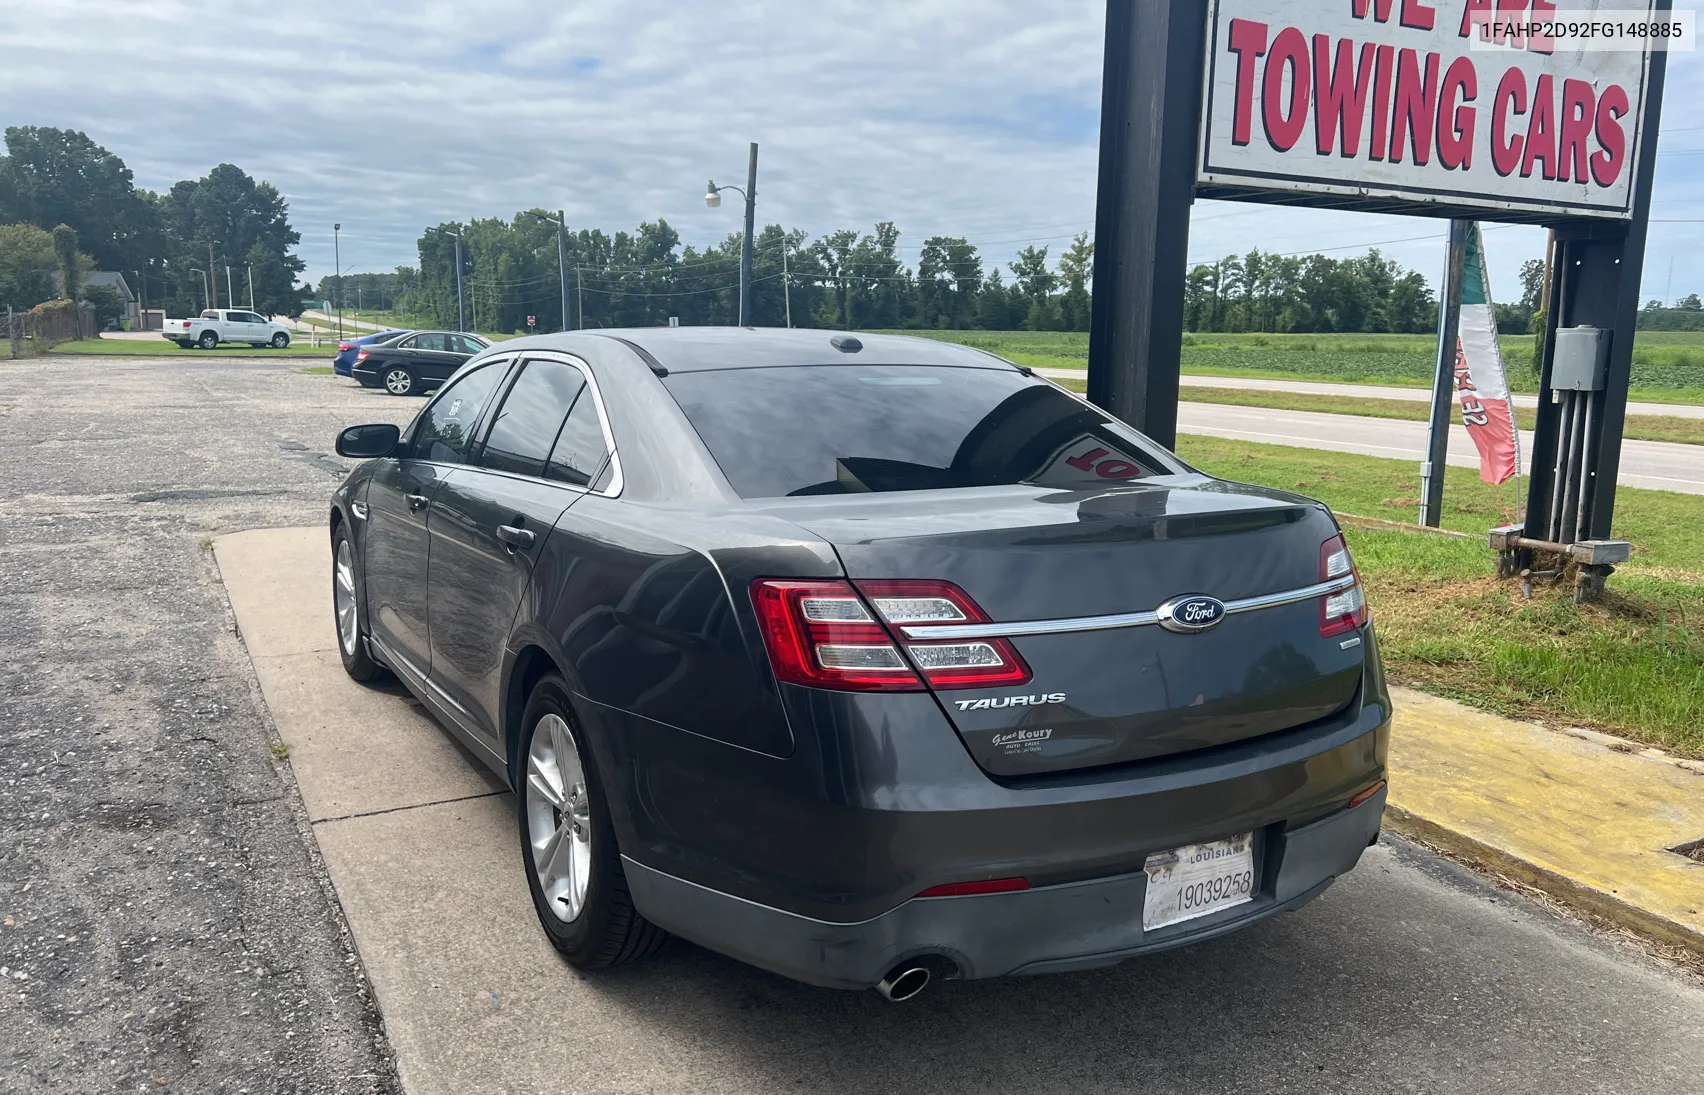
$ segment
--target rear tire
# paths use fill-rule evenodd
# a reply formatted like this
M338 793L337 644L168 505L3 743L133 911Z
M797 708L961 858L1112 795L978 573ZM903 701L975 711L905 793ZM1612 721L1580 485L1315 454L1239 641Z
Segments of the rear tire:
M215 350L219 341L217 334L212 331L204 331L198 339L198 344L202 350Z
M567 684L557 675L548 675L537 684L526 705L517 755L516 798L523 869L540 924L551 944L576 969L595 970L647 957L667 943L668 934L645 919L633 906L601 780L580 726L571 709Z
M186 350L193 349L195 346L195 342L188 340L176 340L177 345Z
M270 342L271 346L276 349L286 349L290 343L290 338L288 334L281 332L274 334Z
M407 368L400 366L387 367L382 376L384 386L389 393L396 396L407 396L415 393L417 382L412 372Z
M337 627L340 658L347 674L359 683L371 681L383 674L383 668L372 659L368 650L359 573L354 563L354 550L346 527L340 524L333 538L333 579L334 619Z

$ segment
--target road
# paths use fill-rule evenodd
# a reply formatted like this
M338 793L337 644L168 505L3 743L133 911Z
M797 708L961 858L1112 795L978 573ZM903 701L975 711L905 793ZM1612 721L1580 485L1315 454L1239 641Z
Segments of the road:
M44 370L30 362L0 362L0 609L0 977L0 1092L396 1092L388 1038L370 1001L291 766L274 760L268 715L205 541L228 531L319 522L342 462L325 454L335 429L350 422L406 419L418 406L277 361L234 363L213 358L105 360L99 370ZM374 906L370 890L344 895L387 929L360 953L389 953L414 980L386 1025L419 1033L469 1092L1101 1092L1693 1093L1704 1065L1704 986L1400 840L1370 850L1363 866L1309 908L1225 939L1085 975L941 985L910 1005L804 988L683 944L633 968L582 979L561 965L533 931L518 875L510 799L499 796L374 816L370 830L394 843L360 849L375 871L412 871L409 901ZM400 696L373 694L377 719L420 717ZM317 733L354 732L332 718Z
M1427 425L1422 422L1228 405L1184 402L1179 405L1178 431L1243 440L1419 461L1424 453ZM1704 446L1624 439L1618 481L1622 485L1704 495ZM1448 464L1477 468L1480 459L1465 428L1455 423L1450 432ZM1523 473L1530 465L1532 434L1522 430L1520 440Z
M1428 389L1388 386L1271 379L1266 378L1205 376L1185 374L1180 378L1183 388L1198 387L1219 388L1367 398L1391 399L1427 403L1432 396ZM1627 414L1650 415L1704 419L1704 405L1659 403L1633 401L1627 404ZM1048 377L1086 381L1087 373L1083 370L1040 368L1035 372ZM1513 398L1518 407L1532 408L1538 405L1538 396L1516 393Z

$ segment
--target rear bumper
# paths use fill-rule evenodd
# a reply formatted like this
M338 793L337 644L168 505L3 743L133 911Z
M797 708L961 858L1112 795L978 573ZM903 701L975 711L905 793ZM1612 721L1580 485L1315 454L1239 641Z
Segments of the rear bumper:
M1126 958L1214 937L1306 903L1353 866L1378 833L1387 794L1382 790L1366 802L1290 829L1278 822L1256 832L1257 894L1255 901L1203 918L1147 932L1141 924L1147 876L1140 872L1003 894L909 900L871 919L853 923L826 922L714 890L623 858L631 893L638 911L666 930L740 960L816 986L854 989L872 987L899 962L927 956L946 958L967 978L1070 971L1112 965Z

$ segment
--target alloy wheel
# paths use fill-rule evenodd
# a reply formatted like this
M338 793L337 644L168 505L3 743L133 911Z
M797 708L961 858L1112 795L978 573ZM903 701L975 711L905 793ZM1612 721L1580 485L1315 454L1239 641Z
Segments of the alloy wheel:
M355 594L355 582L349 541L346 537L338 541L334 570L334 605L340 642L346 656L352 656L355 652L358 639L358 612Z
M577 919L585 905L591 877L591 816L585 773L578 747L566 722L558 714L546 713L535 727L528 756L525 789L526 813L533 867L547 905L557 918L567 923Z
M386 373L384 381L385 386L390 393L396 395L407 395L412 388L413 379L410 373L403 369L392 369Z

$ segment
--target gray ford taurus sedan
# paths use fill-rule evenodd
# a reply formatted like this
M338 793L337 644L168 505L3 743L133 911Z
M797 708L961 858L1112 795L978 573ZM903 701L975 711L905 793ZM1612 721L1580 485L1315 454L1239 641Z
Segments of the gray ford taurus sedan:
M570 333L503 342L467 362L403 432L387 424L346 429L337 452L363 460L332 499L333 590L344 666L358 680L388 670L515 791L524 871L543 931L572 964L587 970L642 957L672 934L801 981L907 998L934 979L1080 970L1220 934L1307 902L1354 865L1381 827L1390 704L1358 575L1332 514L1317 501L1205 476L1116 419L1022 367L973 349L924 339L776 330L687 328Z

